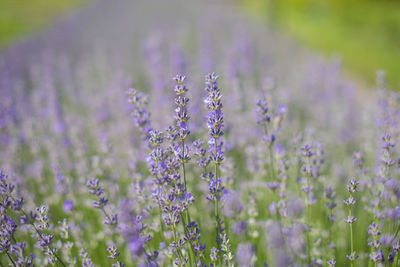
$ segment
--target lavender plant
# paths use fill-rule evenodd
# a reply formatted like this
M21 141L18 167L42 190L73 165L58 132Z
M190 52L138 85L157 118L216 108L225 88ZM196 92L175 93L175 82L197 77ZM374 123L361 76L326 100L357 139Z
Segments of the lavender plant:
M353 207L357 202L353 196L353 193L357 192L358 181L354 178L352 178L347 186L347 190L349 193L349 198L346 200L344 200L344 204L349 207L348 208L348 214L347 219L343 220L349 224L350 230L350 254L345 256L350 260L352 266L354 266L354 261L359 257L354 249L354 243L353 238L354 240L353 231L353 224L358 220L356 217L352 216L352 209Z

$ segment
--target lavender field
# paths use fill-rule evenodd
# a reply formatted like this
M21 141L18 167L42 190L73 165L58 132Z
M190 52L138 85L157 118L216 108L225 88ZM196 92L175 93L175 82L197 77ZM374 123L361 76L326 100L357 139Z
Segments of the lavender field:
M51 28L22 43L16 44L0 53L0 266L398 266L400 247L400 94L387 87L383 70L377 70L377 83L371 88L342 74L340 58L327 59L298 45L288 37L271 27L251 20L235 7L223 2L171 0L167 1L97 0L59 21Z

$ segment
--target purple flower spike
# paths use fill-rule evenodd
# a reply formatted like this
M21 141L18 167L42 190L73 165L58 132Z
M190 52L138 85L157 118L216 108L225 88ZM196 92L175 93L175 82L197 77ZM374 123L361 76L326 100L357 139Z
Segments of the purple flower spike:
M207 121L209 137L208 142L209 147L209 151L211 154L211 160L219 164L224 160L224 154L222 150L223 141L222 141L224 123L222 109L222 96L217 81L218 77L215 73L211 73L206 76L206 88L207 96L205 100L206 108L208 110L207 117Z

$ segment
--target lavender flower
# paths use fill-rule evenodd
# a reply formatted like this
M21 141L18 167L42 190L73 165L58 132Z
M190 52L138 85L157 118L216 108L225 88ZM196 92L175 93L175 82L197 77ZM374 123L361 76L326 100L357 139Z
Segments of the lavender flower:
M179 139L180 141L184 141L189 134L190 132L188 129L188 119L189 121L188 109L189 97L188 99L185 95L188 90L185 85L184 81L186 77L181 75L177 75L174 79L177 83L174 90L176 94L175 103L177 107L176 106L175 113L176 111L175 119L175 123L178 129L178 133Z
M215 169L214 173L209 173L209 189L210 193L207 197L207 199L214 202L214 211L216 222L216 226L217 230L216 234L217 248L214 252L219 253L221 248L220 245L221 221L219 215L219 202L223 188L219 172L219 166L224 159L224 155L222 148L223 141L222 141L224 121L223 122L222 103L222 96L217 82L218 76L214 73L210 73L205 78L207 97L206 95L205 103L207 111L208 141L210 156L211 161L214 163ZM216 259L220 256L212 256Z
M133 114L134 119L136 124L139 128L142 134L147 138L149 132L152 130L150 118L151 114L147 111L148 105L148 100L146 95L142 93L138 92L134 89L133 90L132 88L128 90L129 100L130 103L133 104L134 109Z
M197 164L204 169L208 166L210 162L210 157L209 159L206 155L207 151L204 147L204 142L199 139L197 139L197 140L193 142L194 151L193 152L194 155L197 159Z
M89 257L88 253L82 248L80 252L80 256L82 260L82 266L85 267L95 267L95 266L92 261Z
M324 205L330 210L329 214L328 218L327 216L328 221L335 222L336 220L336 219L333 215L333 210L336 206L337 205L335 201L336 197L336 193L332 187L327 187L325 190L325 196L327 200L326 204Z
M230 242L228 236L224 233L220 235L221 243L221 252L222 250L224 260L228 266L230 266L233 259L233 255L231 251L231 247Z
M224 123L222 109L222 97L217 81L218 77L215 73L211 73L206 76L206 88L207 96L205 100L206 108L208 111L207 117L207 121L209 137L208 139L209 151L211 154L211 160L216 164L220 164L224 158L224 154L222 150L222 146L223 142L222 140Z
M347 186L347 190L349 193L349 197L348 199L344 201L344 204L348 206L349 215L348 216L344 221L349 224L350 230L350 241L351 249L350 254L346 256L351 262L351 266L353 266L353 262L358 258L358 256L354 250L353 237L353 225L357 220L357 218L353 217L352 214L352 207L356 204L356 200L353 197L353 193L357 192L357 187L359 183L355 178L352 178Z
M123 267L124 265L118 259L120 253L117 248L113 245L107 248L107 251L109 254L108 258L115 260L116 262L117 263L113 264L113 267Z
M96 199L92 203L93 207L101 210L105 217L104 224L112 226L116 226L118 223L118 214L109 214L105 209L105 207L108 203L108 199L104 194L104 190L99 184L99 180L95 178L91 178L87 183L88 190L89 194L94 195Z
M333 259L332 259L327 262L329 267L335 267L336 263L337 262Z
M214 246L211 250L210 257L211 260L215 265L218 260L219 258L219 253L218 248L217 250Z

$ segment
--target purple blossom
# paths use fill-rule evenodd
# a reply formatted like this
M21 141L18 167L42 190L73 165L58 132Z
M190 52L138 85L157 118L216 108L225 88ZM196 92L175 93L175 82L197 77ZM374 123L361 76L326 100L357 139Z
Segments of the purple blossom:
M209 136L208 143L209 147L209 151L211 154L211 158L214 162L219 163L224 159L224 154L222 150L222 140L224 123L222 109L222 96L217 81L218 77L215 73L211 73L206 76L206 88L207 96L205 100L206 108L208 110L207 119L208 130Z

